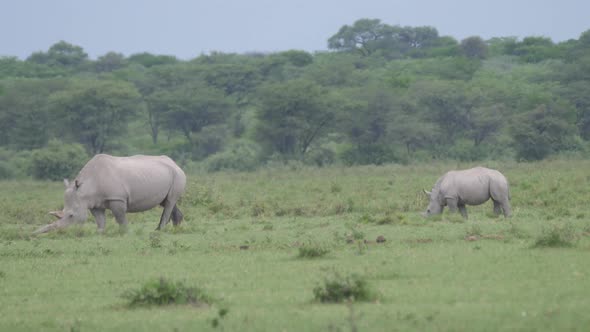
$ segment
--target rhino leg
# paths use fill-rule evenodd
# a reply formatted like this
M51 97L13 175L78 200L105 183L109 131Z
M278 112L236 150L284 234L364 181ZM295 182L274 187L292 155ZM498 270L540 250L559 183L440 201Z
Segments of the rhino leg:
M458 208L462 216L466 219L468 218L468 216L465 204L458 204Z
M494 206L494 213L499 216L499 215L503 213L506 218L511 216L511 209L510 204L508 200L499 201L493 200Z
M167 222L171 219L170 218L175 206L175 202L172 202L169 200L167 198L163 205L164 209L160 219L160 222L156 230L159 230L166 226Z
M458 208L459 208L458 201L455 199L451 198L447 198L446 200L446 204L449 208L449 211L453 213L457 212Z
M494 200L493 201L493 210L495 215L498 216L502 213L502 209L501 205L498 201Z
M97 229L100 234L104 231L106 221L105 210L106 209L92 209L90 210L95 219L97 225Z
M180 225L180 224L183 219L183 215L176 205L175 205L172 212L171 218L173 222L173 225L176 226Z
M120 231L126 232L128 223L126 218L126 214L127 208L126 202L120 201L110 201L108 205L108 208L112 211L115 218L120 227Z
M509 202L507 199L501 202L501 203L505 218L507 218L511 216L511 207Z

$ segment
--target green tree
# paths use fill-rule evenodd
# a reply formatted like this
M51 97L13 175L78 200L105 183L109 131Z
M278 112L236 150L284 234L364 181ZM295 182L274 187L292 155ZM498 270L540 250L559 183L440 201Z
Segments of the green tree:
M64 88L65 84L64 80L60 79L18 79L16 80L4 80L6 92L0 96L0 144L17 150L26 149L33 149L43 147L47 142L53 131L52 125L52 118L48 108L47 101L49 95Z
M140 111L143 105L140 101L140 96L135 87L128 83L119 81L99 80L74 80L69 88L55 94L50 98L53 110L61 119L59 126L63 135L71 138L84 145L91 154L102 153L109 141L126 133L127 124L131 117Z
M327 90L308 80L299 79L280 83L267 84L261 87L258 94L260 105L256 115L258 122L256 137L262 145L267 147L269 153L276 152L288 158L302 158L308 150L311 144L325 133L334 117L333 110Z
M94 64L96 71L100 73L105 72L111 72L122 68L126 66L127 62L123 54L114 52L109 52L104 55L98 57Z
M564 105L552 104L554 105L540 105L535 109L520 116L511 127L511 133L517 154L517 158L523 160L540 160L555 152L570 149L576 132L572 117L576 115L568 106Z
M146 52L130 55L127 60L132 63L140 64L147 68L160 65L174 64L178 63L178 59L176 57L167 55L156 55L149 53Z
M341 51L358 52L364 56L372 55L379 48L379 44L392 36L394 28L382 23L379 19L359 19L351 26L345 25L334 35L328 39L328 48Z
M472 36L462 40L460 45L461 51L463 55L469 58L482 59L486 59L488 52L488 48L486 44L481 37L477 36Z
M88 61L88 55L84 51L82 47L71 44L64 41L61 41L51 46L47 52L37 52L30 55L27 59L28 61L40 64L45 64L50 66L73 67L73 68L78 67Z
M171 130L180 131L184 136L191 147L195 146L197 142L194 136L199 134L203 128L224 123L235 107L235 103L231 98L227 98L222 90L211 87L202 83L192 83L179 86L174 89L168 90L163 90L156 93L150 98L150 107L157 108L164 119L164 124Z

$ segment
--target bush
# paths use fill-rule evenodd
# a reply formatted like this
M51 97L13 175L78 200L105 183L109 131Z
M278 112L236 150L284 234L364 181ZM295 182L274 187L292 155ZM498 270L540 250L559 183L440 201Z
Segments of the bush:
M253 143L241 141L238 141L230 146L229 148L224 151L211 156L205 161L207 171L212 172L228 169L242 171L252 171L259 165L259 149L257 145Z
M321 257L326 255L330 250L324 246L320 244L309 242L299 247L299 251L298 256L300 258L316 258Z
M5 179L9 179L13 177L13 173L11 168L9 164L7 162L3 161L0 160L0 180Z
M336 303L346 301L372 301L376 297L369 287L366 279L356 274L352 274L348 276L344 277L335 272L333 278L325 278L323 285L315 287L313 291L315 299L323 303L330 302Z
M548 228L544 228L541 234L537 239L533 247L570 247L574 246L577 239L573 225L569 224L565 224L563 225L554 225Z
M208 304L212 302L211 298L198 288L190 287L185 286L182 282L172 282L162 277L158 280L150 281L138 290L129 290L121 296L129 301L128 306L132 307L139 306L151 306L155 305L159 306L175 304L191 304L195 305Z
M37 179L54 180L59 180L73 176L85 163L88 159L88 156L81 144L65 144L57 140L53 140L49 142L47 147L33 151L31 163L31 169L33 177Z

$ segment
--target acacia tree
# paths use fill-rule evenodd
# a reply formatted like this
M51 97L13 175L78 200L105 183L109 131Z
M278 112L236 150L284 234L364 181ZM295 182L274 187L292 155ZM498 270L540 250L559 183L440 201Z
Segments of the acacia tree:
M60 119L58 125L61 135L71 138L84 145L91 154L102 153L109 141L125 134L127 124L132 115L137 113L144 106L140 101L140 96L134 86L126 82L106 80L75 80L68 89L54 94L50 99L51 105L56 117Z
M366 56L370 55L376 51L379 42L391 36L393 32L393 28L383 23L378 19L359 19L352 26L346 25L342 26L338 32L328 39L328 48L333 49L347 51L357 51Z
M330 104L330 99L327 95L328 91L315 83L304 79L298 79L285 82L267 84L260 88L258 95L260 100L260 106L256 115L258 122L256 137L266 147L269 153L276 152L287 158L301 158L306 153L313 142L324 134L334 117L333 108Z

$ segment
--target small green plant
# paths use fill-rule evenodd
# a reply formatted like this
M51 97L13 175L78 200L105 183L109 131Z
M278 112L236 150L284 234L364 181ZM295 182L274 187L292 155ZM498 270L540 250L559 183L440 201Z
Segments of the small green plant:
M344 276L334 271L333 276L325 278L323 284L318 286L313 289L314 297L317 301L324 303L338 303L346 301L373 301L376 297L370 288L366 279L358 274L352 274Z
M300 247L299 248L298 257L301 258L317 258L325 256L330 250L326 247L322 245L317 243L310 242L305 244L304 244Z
M199 305L212 303L212 299L201 290L197 288L185 286L182 282L173 282L162 277L157 280L153 280L146 283L139 290L130 290L125 292L122 297L128 300L128 306L132 307L143 306L159 306L175 304L188 304Z
M571 247L575 245L578 238L577 237L573 225L566 223L567 224L559 225L556 224L543 229L541 235L537 238L535 242L534 247Z
M220 326L221 322L226 315L228 314L229 310L225 308L222 308L218 310L217 317L216 317L211 320L211 324L213 328L216 328Z
M159 232L151 232L149 235L149 244L151 248L161 248L162 246L161 233Z
M339 184L335 182L332 182L330 186L330 190L332 194L340 193L342 190L342 186Z

